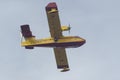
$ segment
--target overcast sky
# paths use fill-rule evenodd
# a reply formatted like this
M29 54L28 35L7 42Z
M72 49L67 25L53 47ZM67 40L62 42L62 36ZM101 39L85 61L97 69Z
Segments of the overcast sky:
M118 0L0 0L0 56L0 80L120 80L120 1ZM48 37L50 36L49 32L47 19L45 10L45 6L50 2L56 2L58 6L60 19L61 19L61 25L66 25L70 24L72 28L70 35L67 31L63 33L68 36L71 35L75 36L79 36L85 39L86 39L86 44L78 48L71 48L66 50L70 68L71 70L68 72L62 73L56 68L56 64L54 54L52 48L36 48L33 50L27 50L22 47L21 47L20 43L21 39L20 34L20 25L27 24L29 24L34 35L38 38L43 38Z

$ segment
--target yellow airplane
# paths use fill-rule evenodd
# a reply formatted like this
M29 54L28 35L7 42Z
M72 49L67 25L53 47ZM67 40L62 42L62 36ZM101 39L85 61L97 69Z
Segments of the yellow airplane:
M70 27L68 26L62 26L62 28L60 22L59 17L58 10L57 6L55 2L53 2L49 3L46 7L46 12L48 20L49 27L51 36L50 38L40 39L36 39L35 36L33 36L31 31L29 25L25 24L27 25L21 25L21 30L22 36L23 36L25 40L21 42L21 46L25 47L27 49L33 49L35 47L46 47L53 48L55 55L57 67L58 69L62 69L61 72L69 71L70 70L69 67L66 54L65 48L76 48L81 46L86 42L85 39L82 38L78 36L63 36L62 32L65 31L69 31L70 29Z

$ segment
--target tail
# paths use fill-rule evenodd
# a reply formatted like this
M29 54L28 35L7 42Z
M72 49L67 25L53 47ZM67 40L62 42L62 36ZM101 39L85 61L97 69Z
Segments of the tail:
M20 28L21 26L21 30L22 36L23 36L25 40L32 41L35 37L34 35L33 37L31 30L30 32L30 28L29 25L25 24L27 25L21 25ZM35 47L29 46L25 46L26 49L33 49Z
M21 25L21 28L22 36L25 38L35 37L32 35L32 31L31 33L29 25L25 24L27 25Z

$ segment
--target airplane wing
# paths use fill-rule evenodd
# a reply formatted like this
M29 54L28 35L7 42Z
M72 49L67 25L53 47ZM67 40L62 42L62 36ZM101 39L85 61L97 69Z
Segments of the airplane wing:
M49 3L46 7L46 12L48 20L49 28L51 36L54 40L56 43L57 41L57 40L61 38L63 35L62 36L62 31L59 17L58 13L58 9L56 3L52 2L54 3ZM55 58L56 58L57 68L59 69L63 69L62 72L68 71L69 69L67 58L65 48L54 48Z
M57 66L58 69L69 68L69 67L66 54L65 48L54 48L54 52L56 60Z
M46 7L46 12L48 20L49 27L50 31L51 37L55 39L59 39L62 35L61 25L60 22L59 18L58 11L56 3L49 3Z

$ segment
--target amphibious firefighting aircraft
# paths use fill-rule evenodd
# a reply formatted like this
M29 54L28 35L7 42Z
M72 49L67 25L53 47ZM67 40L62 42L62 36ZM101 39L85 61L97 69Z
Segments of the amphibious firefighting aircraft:
M23 36L25 40L21 42L21 46L25 47L27 49L33 49L35 47L46 47L53 48L55 55L57 67L58 69L62 69L61 72L69 71L69 67L66 54L65 48L75 48L79 47L85 43L85 39L82 38L77 36L63 36L62 32L65 31L69 31L70 29L70 27L68 26L61 26L58 13L58 9L56 3L54 2L49 3L46 7L45 7L48 20L49 27L51 36L50 38L40 39L36 39L35 36L33 36L31 31L29 25L25 24L27 25L21 25L21 30L22 36Z

